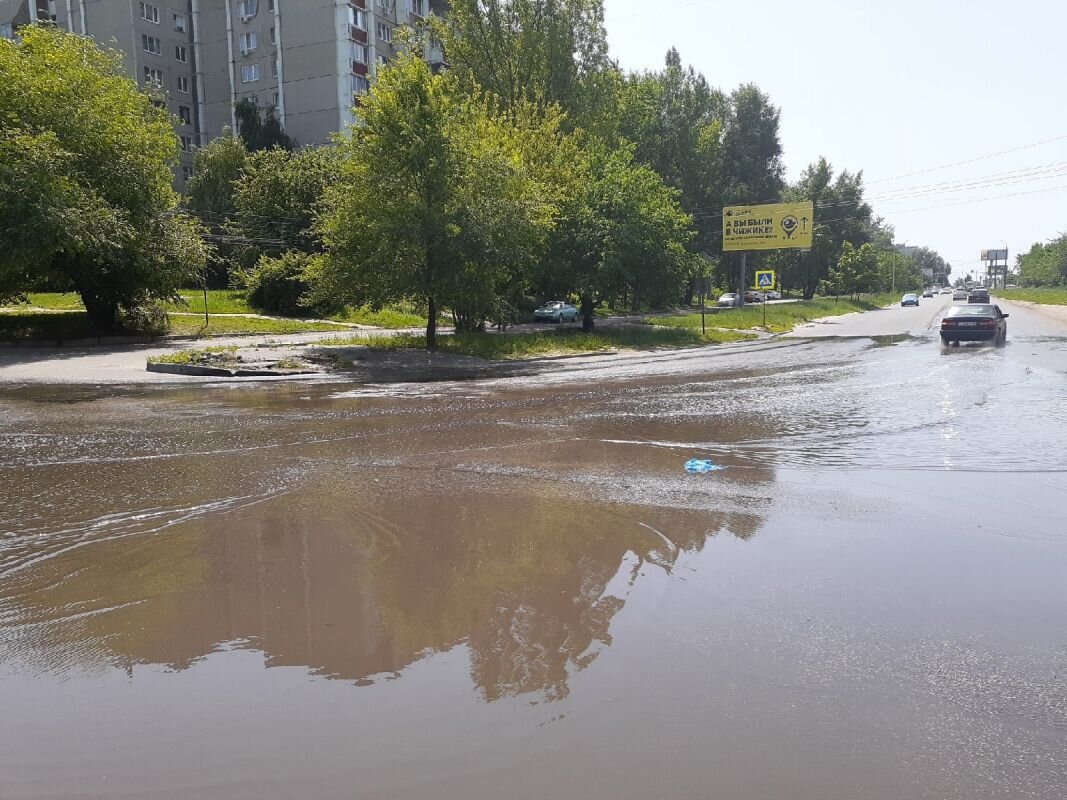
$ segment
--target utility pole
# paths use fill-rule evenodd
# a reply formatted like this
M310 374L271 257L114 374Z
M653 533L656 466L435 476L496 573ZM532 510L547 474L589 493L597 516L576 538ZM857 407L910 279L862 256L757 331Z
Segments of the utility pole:
M741 278L741 289L739 295L739 307L744 307L744 300L745 288L747 284L746 274L747 262L747 251L741 251L741 264L740 268Z

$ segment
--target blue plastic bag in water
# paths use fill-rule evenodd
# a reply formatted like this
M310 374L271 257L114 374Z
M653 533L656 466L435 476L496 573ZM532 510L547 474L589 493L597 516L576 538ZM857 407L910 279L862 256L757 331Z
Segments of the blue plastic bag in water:
M685 471L689 473L705 473L723 469L723 467L716 464L708 459L697 459L693 458L686 462L684 466Z

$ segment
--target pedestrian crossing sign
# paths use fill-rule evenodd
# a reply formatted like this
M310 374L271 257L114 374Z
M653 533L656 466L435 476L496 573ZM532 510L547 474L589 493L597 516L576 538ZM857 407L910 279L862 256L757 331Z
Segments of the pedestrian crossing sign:
M773 289L775 282L775 273L773 270L755 271L755 289Z

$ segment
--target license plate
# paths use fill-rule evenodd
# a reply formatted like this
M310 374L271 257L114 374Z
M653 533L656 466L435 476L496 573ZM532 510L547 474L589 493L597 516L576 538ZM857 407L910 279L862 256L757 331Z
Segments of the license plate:
M977 322L961 322L958 324L962 327L975 327L977 326Z

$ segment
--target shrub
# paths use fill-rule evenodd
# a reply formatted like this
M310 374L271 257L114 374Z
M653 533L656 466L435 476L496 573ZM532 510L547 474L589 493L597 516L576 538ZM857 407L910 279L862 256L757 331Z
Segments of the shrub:
M136 306L120 309L120 325L127 332L149 335L161 335L169 329L169 321L166 313L160 304L152 302L146 302Z
M248 300L250 305L262 311L271 312L285 316L310 316L322 311L308 297L311 286L307 273L312 258L307 254L295 251L289 251L276 258L262 256L247 278Z

